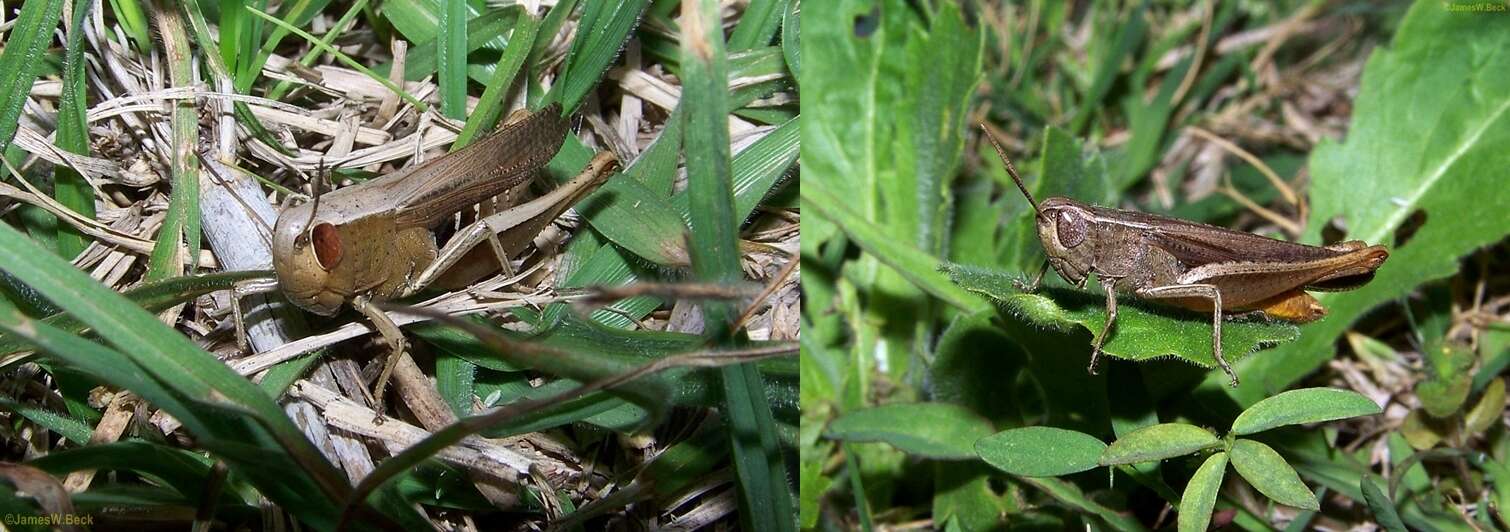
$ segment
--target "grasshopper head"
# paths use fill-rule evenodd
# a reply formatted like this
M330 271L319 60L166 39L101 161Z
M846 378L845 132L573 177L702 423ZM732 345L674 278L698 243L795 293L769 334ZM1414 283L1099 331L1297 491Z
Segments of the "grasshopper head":
M981 127L999 155L1009 175L1019 190L1034 209L1039 237L1052 266L1065 280L1082 287L1094 263L1094 252L1089 245L1085 245L1092 215L1088 207L1073 200L1062 197L1051 197L1041 203L1037 202L1024 184L1001 145L983 122Z
M274 267L281 289L291 302L303 309L316 314L329 316L335 314L347 298L331 289L332 272L342 260L343 247L340 229L329 222L318 220L310 214L316 206L308 202L288 209L279 216L273 231L273 251Z
M1036 217L1038 234L1051 265L1068 282L1078 285L1083 284L1094 262L1094 251L1085 242L1090 229L1088 225L1093 216L1087 207L1068 198L1053 197L1041 202Z

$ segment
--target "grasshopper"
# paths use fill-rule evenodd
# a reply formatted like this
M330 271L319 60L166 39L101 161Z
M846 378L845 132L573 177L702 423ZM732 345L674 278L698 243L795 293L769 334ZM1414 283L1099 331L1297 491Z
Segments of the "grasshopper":
M444 249L438 249L433 229L470 206L502 194L523 190L561 147L570 127L556 103L538 112L508 122L501 130L464 148L420 165L321 195L308 202L282 210L274 224L271 245L277 287L296 306L318 315L330 316L348 304L371 320L392 351L376 384L375 401L381 409L384 387L403 349L403 338L395 323L372 302L409 296L430 285L464 286L482 274L502 266L508 272L511 259L525 250L537 234L568 208L601 186L617 169L616 159L609 152L598 153L580 175L545 195L480 219L452 236ZM231 305L239 341L245 341L245 327L239 303ZM271 290L270 285L251 290ZM487 248L477 246L487 240Z
M1034 209L1038 235L1048 258L1035 279L1021 288L1035 290L1050 264L1062 279L1082 289L1093 274L1106 292L1107 321L1094 340L1088 371L1094 375L1102 347L1117 317L1117 293L1129 293L1139 299L1213 314L1213 357L1235 387L1239 379L1221 354L1221 332L1224 312L1259 312L1269 317L1303 324L1323 317L1327 311L1307 291L1338 291L1354 289L1367 283L1389 255L1385 247L1354 240L1321 247L1280 241L1240 231L1134 211L1094 206L1059 196L1037 202L1027 190L998 140L981 124L1013 180Z

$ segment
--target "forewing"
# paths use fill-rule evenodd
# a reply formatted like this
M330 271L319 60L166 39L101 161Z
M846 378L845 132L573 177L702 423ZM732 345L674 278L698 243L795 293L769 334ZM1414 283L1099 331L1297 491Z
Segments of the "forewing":
M553 104L460 150L406 171L393 185L396 198L396 223L399 228L418 226L428 227L464 208L529 181L537 170L546 164L560 148L568 131L568 121L560 115L560 104Z
M1245 232L1173 218L1134 211L1097 207L1095 214L1134 226L1153 244L1172 254L1183 264L1192 268L1208 264L1232 262L1305 262L1325 259L1345 254L1341 251L1277 240Z

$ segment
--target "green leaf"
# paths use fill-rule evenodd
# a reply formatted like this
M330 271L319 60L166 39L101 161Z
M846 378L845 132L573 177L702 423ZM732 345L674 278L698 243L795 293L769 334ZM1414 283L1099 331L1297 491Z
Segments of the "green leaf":
M198 159L191 156L199 140L198 113L191 101L178 101L173 103L170 117L172 149L169 170L172 182L168 213L157 236L150 257L145 279L149 281L161 280L182 274L185 266L190 273L196 270L198 253L201 245ZM168 70L170 84L187 85L193 81L192 59L185 22L178 10L160 10L155 13Z
M1473 352L1464 346L1453 343L1444 343L1433 348L1425 348L1427 361L1427 374L1425 379L1418 381L1415 390L1424 410L1433 417L1441 418L1449 416L1459 411L1469 395L1473 375L1469 371L1476 358Z
M1135 430L1118 439L1106 448L1100 458L1100 465L1117 465L1160 460L1188 454L1221 445L1221 440L1208 430L1197 426L1181 423L1164 423Z
M1510 163L1510 92L1499 89L1510 85L1510 36L1501 17L1464 16L1432 2L1413 3L1389 47L1376 48L1366 65L1344 144L1325 140L1311 153L1311 211L1304 240L1319 243L1321 230L1335 217L1341 217L1350 238L1389 246L1391 255L1370 283L1354 291L1317 295L1330 315L1304 328L1300 340L1254 362L1262 379L1250 379L1251 386L1235 392L1240 404L1251 404L1267 391L1283 389L1332 359L1334 340L1365 312L1382 303L1403 298L1423 282L1449 277L1458 271L1460 257L1510 234L1510 216L1504 216L1503 206L1510 203L1510 187L1503 186L1504 170ZM1424 212L1426 221L1405 244L1394 240L1396 231L1418 211ZM1208 379L1204 386L1220 385Z
M9 146L19 126L21 114L32 85L36 78L53 30L61 16L62 0L49 0L23 3L11 29L5 36L5 47L0 54L0 149Z
M121 294L126 298L148 312L155 313L211 292L231 289L237 282L255 279L272 279L272 271L238 271L211 274L176 277L160 281L145 283ZM56 312L41 321L70 333L77 334L86 330L86 326L72 315ZM0 335L0 355L10 355L22 349L24 344L9 335ZM18 360L5 357L4 363L8 365Z
M729 283L743 279L738 244L738 224L735 213L728 116L729 109L728 64L717 0L689 0L682 4L680 47L683 87L684 150L689 178L687 187L691 231L688 239L693 273L702 282ZM764 393L762 376L754 363L719 367L724 393L722 412L728 419L742 517L752 529L779 531L796 530L797 511L777 435L770 404ZM595 2L587 7L579 31L591 32L578 39L566 60L565 72L551 93L571 110L605 70L615 54L594 47L610 46L617 51L649 1L623 0L606 12L610 2ZM729 328L739 312L732 301L700 301L707 341L727 345L742 342L744 334ZM584 44L585 55L580 55L576 44Z
M597 85L610 65L614 62L634 29L638 26L641 16L649 2L645 0L592 1L587 4L579 21L578 36L573 40L558 78L545 98L545 102L561 102L566 113L573 113L592 88Z
M1314 493L1303 484L1295 471L1279 454L1266 444L1249 439L1236 439L1230 451L1230 457L1232 464L1239 474L1261 493L1279 503L1307 510L1319 510L1319 503Z
M994 467L1015 475L1034 477L1068 475L1097 467L1099 458L1108 445L1087 433L1051 427L1042 426L1006 430L979 440L975 445L976 451L981 458Z
M907 403L880 406L859 410L845 414L829 424L824 436L832 439L856 442L885 442L907 453L938 459L971 459L976 457L975 442L990 434L992 429L988 421L966 408L948 403Z
M1506 395L1506 387L1504 378L1494 378L1486 388L1478 403L1467 413L1463 422L1469 435L1480 435L1498 423L1505 409Z
M932 320L944 307L929 296L972 311L986 305L952 286L934 271L938 257L944 256L951 219L952 182L961 159L964 121L978 82L987 30L967 16L958 2L939 2L925 9L901 0L836 0L802 11L800 55L811 67L799 70L803 99L820 105L804 105L801 136L801 206L842 227L866 252L843 263L844 277L868 303L848 308L846 319L861 325L851 348L899 373L909 372L922 328L914 325ZM841 234L804 223L802 247L807 250L823 246ZM812 194L809 184L822 184L830 194ZM886 244L896 245L906 257L889 255Z
M1227 461L1227 453L1219 452L1207 459L1191 478L1181 497L1177 522L1177 529L1182 532L1203 532L1207 530L1223 478Z
M56 137L57 146L76 154L88 155L90 151L86 117L87 85L85 81L83 29L93 3L86 2L73 9L73 17L67 38L62 93L59 103ZM65 165L55 166L54 194L60 203L87 218L94 218L96 209L93 189L77 171ZM91 240L72 226L60 223L58 234L58 252L65 257L73 257L85 250Z
M442 7L438 10L439 18L437 24L438 34L436 38L437 48L438 83L441 95L441 110L447 117L458 120L466 119L467 71L467 37L469 8L465 0L442 0Z
M789 0L752 0L747 6L740 20L729 39L729 50L736 51L762 46L770 42L780 25L784 9Z
M1022 477L1022 481L1037 488L1067 506L1081 512L1095 515L1104 520L1117 530L1141 531L1146 529L1136 518L1121 511L1112 509L1095 501L1074 484L1057 478Z
M482 132L491 131L501 118L502 106L506 104L504 97L514 83L536 38L539 22L535 17L526 14L517 17L509 40L494 69L493 75L487 80L486 87L471 115L450 149L454 151L469 144ZM406 74L410 71L406 65Z
M1391 532L1404 532L1408 530L1402 521L1393 503L1383 491L1376 484L1377 477L1371 473L1367 473L1360 479L1360 488L1364 498L1377 523L1383 528Z
M987 304L949 281L937 273L943 266L940 260L915 247L888 237L878 226L861 218L848 209L838 195L817 182L807 182L800 189L804 209L810 209L821 217L831 221L868 253L892 268L915 286L963 310L973 312L989 308Z
M1233 423L1231 432L1236 435L1246 435L1281 426L1321 422L1381 413L1382 409L1371 400L1359 393L1348 390L1325 388L1307 388L1288 391L1258 402L1241 413Z
M1140 302L1130 298L1119 299L1117 321L1102 349L1104 354L1130 360L1146 360L1171 356L1208 368L1215 367L1211 349L1211 324L1209 316ZM1071 289L1044 287L1034 293L1024 293L1011 283L1022 278L1001 271L955 264L946 264L940 268L961 288L990 297L999 303L1003 310L1040 327L1067 329L1077 326L1098 335L1106 322L1105 297ZM1292 340L1298 334L1295 326L1279 322L1247 321L1224 321L1222 332L1223 355L1230 362L1240 359L1262 346Z

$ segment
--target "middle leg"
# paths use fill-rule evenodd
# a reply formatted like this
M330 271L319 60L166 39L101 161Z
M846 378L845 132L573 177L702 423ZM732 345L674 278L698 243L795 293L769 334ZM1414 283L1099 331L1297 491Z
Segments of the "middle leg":
M1100 334L1096 336L1093 342L1093 352L1087 370L1089 374L1094 375L1098 373L1097 368L1102 349L1108 335L1112 328L1117 316L1117 309L1116 292L1114 286L1118 279L1098 275L1098 281L1106 293L1106 320Z

